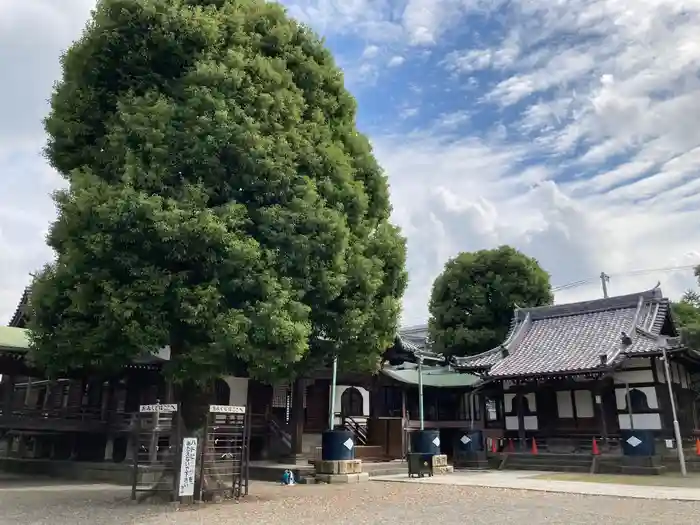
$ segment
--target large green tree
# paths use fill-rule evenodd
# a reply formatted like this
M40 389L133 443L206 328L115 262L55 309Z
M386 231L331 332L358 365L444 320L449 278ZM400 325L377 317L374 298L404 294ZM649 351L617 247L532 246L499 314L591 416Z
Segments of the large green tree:
M200 425L203 394L214 378L242 365L252 377L267 381L292 378L300 370L338 353L341 364L362 369L376 367L381 353L393 341L406 282L404 240L389 220L388 184L366 137L356 130L356 100L345 90L343 75L315 33L287 17L283 7L260 0L100 0L84 33L62 58L63 75L56 86L46 124L48 160L69 181L69 188L56 194L58 217L47 239L57 259L36 276L32 296L32 345L37 358L50 372L86 367L114 372L142 352L170 345L169 373L179 387L187 427Z
M430 311L429 330L434 350L450 355L464 356L476 354L493 348L502 343L508 331L515 306L532 307L551 304L553 297L548 273L541 268L536 260L523 254L508 245L494 249L460 254L447 262L443 272L434 283L429 307Z

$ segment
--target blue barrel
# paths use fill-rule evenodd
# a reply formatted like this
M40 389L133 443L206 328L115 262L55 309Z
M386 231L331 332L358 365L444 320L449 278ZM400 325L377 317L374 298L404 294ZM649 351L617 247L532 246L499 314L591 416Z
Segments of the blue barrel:
M322 461L336 461L353 460L355 457L355 437L352 432L345 430L333 430L322 433Z
M460 452L482 452L484 449L484 445L483 434L481 430L468 430L459 432L457 435L456 449Z
M440 442L440 430L419 430L411 432L411 449L412 453L431 454L439 455L441 453Z
M655 455L655 442L654 431L650 430L620 430L621 441L622 445L623 453L626 456L647 457Z

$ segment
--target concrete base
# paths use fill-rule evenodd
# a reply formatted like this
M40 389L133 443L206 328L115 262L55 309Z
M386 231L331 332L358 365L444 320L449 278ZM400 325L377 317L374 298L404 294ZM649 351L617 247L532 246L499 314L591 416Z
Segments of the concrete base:
M339 460L337 461L317 461L315 464L315 469L317 474L341 475L348 474L357 474L362 473L362 460Z
M659 456L644 457L630 456L623 456L622 460L621 473L628 475L659 475L664 473L666 469Z
M454 459L454 464L456 468L477 469L488 469L489 465L487 457L485 452L460 452Z
M331 484L348 483L359 483L369 481L369 473L361 472L362 473L346 474L316 474L316 481L318 482Z

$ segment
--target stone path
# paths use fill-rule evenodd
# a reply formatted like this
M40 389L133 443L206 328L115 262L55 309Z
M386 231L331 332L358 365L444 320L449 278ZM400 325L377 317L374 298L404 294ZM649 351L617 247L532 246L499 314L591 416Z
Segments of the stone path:
M430 478L409 478L405 475L381 476L370 479L377 481L442 485L482 487L525 490L587 495L663 500L700 501L700 489L662 486L648 486L587 482L534 479L538 476L549 473L533 471L462 471L452 474L436 476Z

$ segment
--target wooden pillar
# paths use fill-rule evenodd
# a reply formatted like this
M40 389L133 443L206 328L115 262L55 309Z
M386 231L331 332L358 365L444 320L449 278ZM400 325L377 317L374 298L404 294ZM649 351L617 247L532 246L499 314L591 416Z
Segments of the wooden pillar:
M526 436L524 414L524 396L521 387L518 387L516 394L517 411L518 423L518 435L521 449L526 449Z
M3 415L7 417L11 415L13 407L13 402L15 387L15 383L16 379L14 375L8 375L3 377L2 386L4 391L3 394Z
M152 419L151 438L149 444L149 463L154 465L157 461L158 454L159 432L159 413L154 413Z
M28 438L23 434L18 435L18 443L17 458L22 459L26 457L26 453L27 445Z
M305 382L301 379L296 379L292 386L292 396L290 424L291 442L291 456L301 456L303 453L304 413L304 398Z
M379 385L376 377L375 376L367 387L369 391L369 416L367 424L368 445L375 445L384 444L382 439L379 439L378 417L387 415L381 393L381 386Z
M47 408L53 408L53 399L55 384L56 383L52 380L45 386L46 390L42 409L47 411Z
M164 403L168 404L175 403L175 389L172 380L168 379L165 386L165 399Z
M25 409L31 408L29 406L29 404L30 398L32 390L32 378L28 376L27 375L27 380L24 398L24 402L23 404Z
M112 427L116 421L115 416L117 380L111 379L103 387L103 391L101 413L101 420L107 423L106 441L105 446L103 459L106 461L113 461L114 443L114 435Z
M594 393L594 405L597 411L599 419L599 427L603 443L608 444L608 438L607 413L605 390L606 385L604 380L599 379L593 393Z

